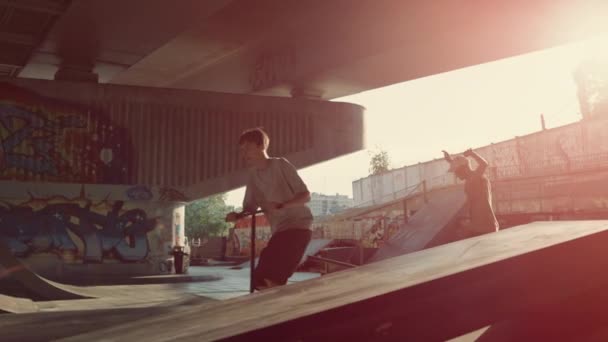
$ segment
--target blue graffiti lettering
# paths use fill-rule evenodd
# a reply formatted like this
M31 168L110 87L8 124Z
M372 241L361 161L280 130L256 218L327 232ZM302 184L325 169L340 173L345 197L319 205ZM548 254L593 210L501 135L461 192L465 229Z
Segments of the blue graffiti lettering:
M149 246L146 234L155 227L155 220L147 218L145 211L138 209L129 210L119 215L124 203L119 201L114 204L111 211L104 215L91 211L89 205L83 208L76 204L51 204L42 209L35 211L28 207L0 207L0 237L7 241L7 245L15 255L23 257L35 252L54 252L61 253L67 251L78 253L78 249L67 232L70 231L82 240L84 246L83 257L83 262L102 262L105 255L113 253L121 260L127 262L140 261L149 254Z

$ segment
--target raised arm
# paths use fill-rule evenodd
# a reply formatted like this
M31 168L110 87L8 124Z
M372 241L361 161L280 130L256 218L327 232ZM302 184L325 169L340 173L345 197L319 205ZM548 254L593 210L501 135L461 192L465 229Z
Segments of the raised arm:
M450 154L447 151L443 150L442 150L444 157L445 160L449 163L453 162L452 161L452 158Z
M478 166L474 172L476 173L483 174L486 170L488 166L489 165L487 161L477 153L471 149L468 149L462 154L467 157L472 157L476 162Z

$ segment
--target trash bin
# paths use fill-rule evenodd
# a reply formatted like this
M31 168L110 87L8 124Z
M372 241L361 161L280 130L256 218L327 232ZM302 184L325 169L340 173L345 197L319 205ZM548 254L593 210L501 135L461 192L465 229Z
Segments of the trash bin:
M184 252L184 247L182 246L175 246L173 249L172 254L174 258L174 265L175 273L178 274L183 274L185 270L184 260L187 253Z

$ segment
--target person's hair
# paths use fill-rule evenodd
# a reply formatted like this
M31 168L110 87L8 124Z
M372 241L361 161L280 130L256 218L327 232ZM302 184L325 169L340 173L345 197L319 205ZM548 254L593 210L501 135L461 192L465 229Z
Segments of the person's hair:
M241 133L238 144L240 145L246 142L254 143L258 146L263 146L266 150L269 145L269 138L266 132L260 127L257 128L249 129Z

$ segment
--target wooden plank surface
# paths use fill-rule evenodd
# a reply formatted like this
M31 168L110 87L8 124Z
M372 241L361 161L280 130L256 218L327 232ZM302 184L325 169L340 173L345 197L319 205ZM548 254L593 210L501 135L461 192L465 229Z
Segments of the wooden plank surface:
M0 274L4 277L9 277L26 289L37 299L46 300L64 300L88 298L92 296L86 294L80 293L77 288L52 282L36 274L14 256L6 244L0 238Z
M96 298L72 300L45 301L37 302L40 311L72 311L108 309L125 308L150 307L178 301L182 301L196 298L200 298L206 301L213 301L193 294L185 293L180 286L172 286L168 284L156 284L158 285L107 286L92 287L88 289L88 293L95 294Z
M28 313L35 312L39 311L39 307L32 300L28 299L9 296L4 295L0 294L0 313Z
M571 222L539 222L441 246L419 252L340 272L292 285L199 308L195 307L175 313L166 313L114 327L76 336L69 340L117 341L122 340L168 341L175 340L255 340L262 338L269 340L368 340L384 336L397 336L414 340L443 340L459 336L502 320L515 312L573 297L599 284L608 285L608 258L604 257L608 238L608 221L575 221Z
M370 260L370 262L374 262L422 250L429 247L428 245L438 237L450 222L452 222L465 205L466 198L463 186L456 186L443 190L441 193L434 197L411 217L408 222L400 227L398 232L379 248Z
M29 290L36 300L42 300L32 306L27 299L0 295L0 311L17 312L76 310L90 310L107 309L123 307L146 307L158 305L162 303L191 298L192 295L185 294L181 288L171 283L162 284L95 286L79 286L64 284L52 281L36 274L19 260L13 256L9 249L0 240L0 276L9 277L18 285ZM148 277L153 280L163 277Z
M527 310L500 322L495 323L481 330L479 336L474 340L481 342L534 341L608 341L608 294L605 286L599 285L582 294L532 310ZM593 283L596 279L588 279Z
M199 307L205 307L201 304L211 302L207 299L198 297L191 297L187 299L166 302L161 305L143 308L139 307L131 307L125 308L121 307L109 309L64 311L56 312L43 312L32 314L8 314L0 316L0 330L2 334L0 340L4 342L41 341L48 341L76 335L95 330L111 327L136 320L141 320L147 317L167 313L176 313L195 305Z

